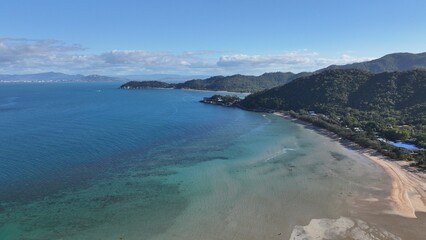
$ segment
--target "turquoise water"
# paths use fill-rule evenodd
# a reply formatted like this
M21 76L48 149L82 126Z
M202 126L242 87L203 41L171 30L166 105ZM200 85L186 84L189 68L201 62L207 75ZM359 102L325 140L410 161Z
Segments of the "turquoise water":
M281 239L289 236L294 225L307 225L312 218L337 218L341 216L360 216L365 212L377 214L379 210L364 209L360 203L363 198L386 198L388 178L381 169L361 156L310 130L274 115L248 112L237 109L201 104L199 100L214 93L208 92L173 90L119 90L114 83L53 83L49 84L0 84L0 91L0 205L0 239L263 239Z

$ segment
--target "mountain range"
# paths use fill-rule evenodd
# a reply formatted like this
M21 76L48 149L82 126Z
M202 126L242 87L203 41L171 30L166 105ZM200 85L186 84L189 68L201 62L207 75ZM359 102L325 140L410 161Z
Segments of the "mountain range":
M296 74L289 72L282 72L268 73L258 76L237 75L227 76L216 76L205 79L196 79L187 81L183 83L172 84L155 81L132 81L120 86L124 89L143 88L155 88L160 87L165 88L188 89L220 91L243 92L255 92L283 85L301 77L304 77L329 70L338 69L356 69L368 72L375 73L398 71L403 71L417 69L426 69L426 52L417 54L405 53L398 53L390 54L375 60L364 62L345 65L333 65L315 72L304 72Z

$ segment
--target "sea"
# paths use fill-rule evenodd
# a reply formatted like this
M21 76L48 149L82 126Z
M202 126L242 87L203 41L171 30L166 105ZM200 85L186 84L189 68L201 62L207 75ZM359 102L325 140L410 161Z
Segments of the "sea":
M357 224L363 222L380 232L397 236L402 231L396 231L386 219L386 200L390 190L390 179L381 168L355 151L342 146L337 140L319 134L313 129L275 115L199 103L202 98L215 94L214 92L165 89L121 90L118 83L0 83L0 240L91 239L291 239L297 239L294 230L311 224L313 219L326 219L330 222L343 217Z

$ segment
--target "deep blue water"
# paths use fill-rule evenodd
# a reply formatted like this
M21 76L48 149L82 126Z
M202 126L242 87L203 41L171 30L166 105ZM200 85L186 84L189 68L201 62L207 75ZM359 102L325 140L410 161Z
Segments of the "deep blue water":
M125 91L117 88L118 83L66 83L26 84L0 84L0 137L1 141L0 154L0 200L31 200L37 197L43 197L65 188L76 187L96 177L100 177L110 170L126 169L126 165L130 162L148 166L175 163L175 161L190 162L190 159L173 159L157 161L147 158L149 152L165 146L170 147L190 141L204 140L213 135L210 139L220 144L222 139L230 135L235 137L258 124L257 120L262 121L261 117L242 111L199 104L199 99L213 94L209 92L162 90ZM179 148L174 148L175 153L179 156Z

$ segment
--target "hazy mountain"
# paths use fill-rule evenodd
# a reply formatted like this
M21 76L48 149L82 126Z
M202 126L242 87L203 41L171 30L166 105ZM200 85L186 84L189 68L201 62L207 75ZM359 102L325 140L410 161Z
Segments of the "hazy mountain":
M47 81L51 82L70 81L126 81L126 79L112 77L97 75L90 75L86 76L79 74L75 75L71 75L62 73L52 72L45 72L47 73L27 74L16 74L14 75L0 74L0 81L23 82L36 82Z

